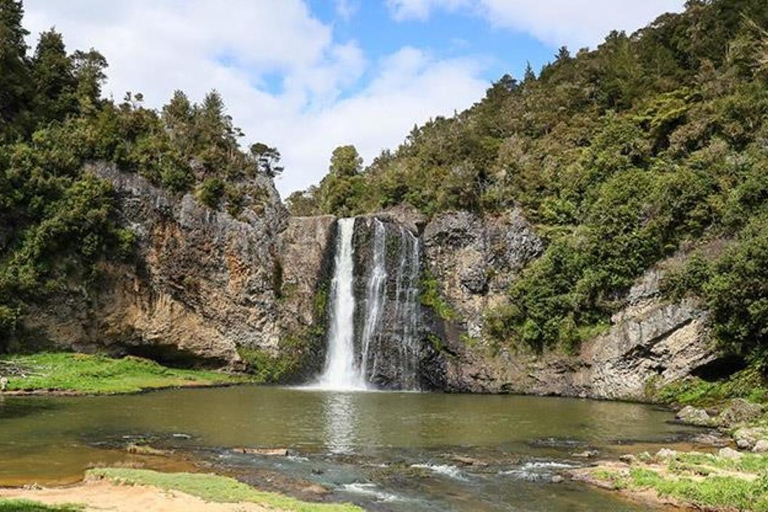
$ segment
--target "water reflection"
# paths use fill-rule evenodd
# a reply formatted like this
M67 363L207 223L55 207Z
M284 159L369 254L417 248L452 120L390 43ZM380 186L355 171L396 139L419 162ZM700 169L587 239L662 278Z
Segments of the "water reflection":
M325 432L325 443L330 452L336 454L351 454L355 443L355 433L358 429L358 415L353 393L340 393L325 393L323 397L323 412L325 420L324 426Z

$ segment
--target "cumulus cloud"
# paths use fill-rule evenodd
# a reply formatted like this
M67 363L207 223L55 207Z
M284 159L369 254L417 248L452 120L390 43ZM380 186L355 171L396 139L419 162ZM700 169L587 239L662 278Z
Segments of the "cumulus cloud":
M685 0L473 0L387 0L391 15L396 20L401 21L411 19L426 20L432 12L439 9L449 11L463 10L484 18L493 26L527 33L547 44L556 47L564 45L574 48L593 47L600 43L610 31L616 29L631 32L646 25L662 13L682 11Z
M438 60L416 48L404 48L391 55L370 61L355 41L335 41L332 26L317 20L302 0L229 0L226 5L208 0L141 0L106 2L98 0L26 0L26 25L34 34L54 26L63 33L70 49L95 47L106 56L110 64L105 92L120 100L126 91L142 92L148 105L158 107L168 100L175 89L182 89L198 102L210 89L220 90L235 121L247 133L246 143L262 141L281 149L286 170L278 185L283 195L317 182L326 172L331 149L340 144L355 144L368 161L384 148L398 144L414 124L467 107L482 94L486 86L477 63L464 59ZM353 16L356 1L340 0L335 4L339 16Z

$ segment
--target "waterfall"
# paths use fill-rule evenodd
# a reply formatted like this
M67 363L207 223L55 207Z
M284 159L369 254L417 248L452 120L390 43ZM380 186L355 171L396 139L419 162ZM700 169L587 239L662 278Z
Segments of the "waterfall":
M371 372L376 372L375 363L376 359L371 357L371 344L379 327L383 307L386 300L385 287L387 278L386 261L386 229L383 223L378 219L374 219L373 263L367 286L366 309L367 309L362 338L362 351L361 364L363 377L368 378ZM373 367L369 369L369 362L373 358Z
M328 351L325 368L319 382L320 387L330 389L345 390L366 389L365 382L360 373L355 361L354 338L354 319L355 307L354 284L354 249L352 241L354 231L355 219L339 219L338 224L338 232L334 266L334 272L331 284L331 293L330 326L328 336Z
M343 390L362 390L378 386L400 389L418 389L418 371L420 352L420 325L421 311L419 299L420 247L418 238L402 225L370 217L367 221L352 219L339 219L330 295L329 326L325 367L317 385L320 389ZM356 254L354 243L356 229L364 229L361 239L370 243ZM356 290L362 296L356 299Z

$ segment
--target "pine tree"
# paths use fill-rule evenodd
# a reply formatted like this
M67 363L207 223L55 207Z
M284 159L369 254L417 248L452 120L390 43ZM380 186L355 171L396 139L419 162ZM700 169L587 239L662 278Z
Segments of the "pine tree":
M13 139L26 134L31 130L32 121L30 108L33 95L33 90L31 86L27 48L24 38L29 33L22 27L23 9L21 1L11 0L0 0L0 140L6 140Z
M61 34L52 29L41 34L32 62L33 79L37 94L36 98L35 113L38 119L53 120L62 120L67 114L75 112L77 106L77 99L76 95L77 83L74 74L74 66L71 58L67 55Z

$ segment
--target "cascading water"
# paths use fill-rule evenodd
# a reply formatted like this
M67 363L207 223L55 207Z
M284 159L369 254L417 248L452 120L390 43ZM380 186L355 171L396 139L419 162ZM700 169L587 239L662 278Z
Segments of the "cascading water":
M376 360L371 351L371 347L375 335L378 331L382 312L386 299L385 289L387 280L386 259L386 228L380 220L374 218L373 261L367 287L366 307L367 311L365 318L362 340L361 375L367 379L376 369L375 364ZM373 363L373 367L369 369L369 361Z
M331 286L330 328L328 338L328 352L324 371L319 380L319 386L326 389L345 390L365 389L366 385L356 363L354 345L354 317L355 309L354 284L354 250L352 242L355 219L339 219L338 224L338 232L333 276Z
M317 385L320 389L341 390L362 390L371 388L371 383L391 388L406 389L418 389L419 337L421 312L419 298L420 247L418 238L401 225L372 218L366 222L343 218L339 220L330 298L328 349L325 367ZM370 233L370 251L364 250L356 256L353 241L357 224L365 229L363 240ZM365 287L355 287L356 280L366 279ZM356 301L355 290L366 294ZM354 275L357 267L362 275ZM359 326L354 325L357 316Z

